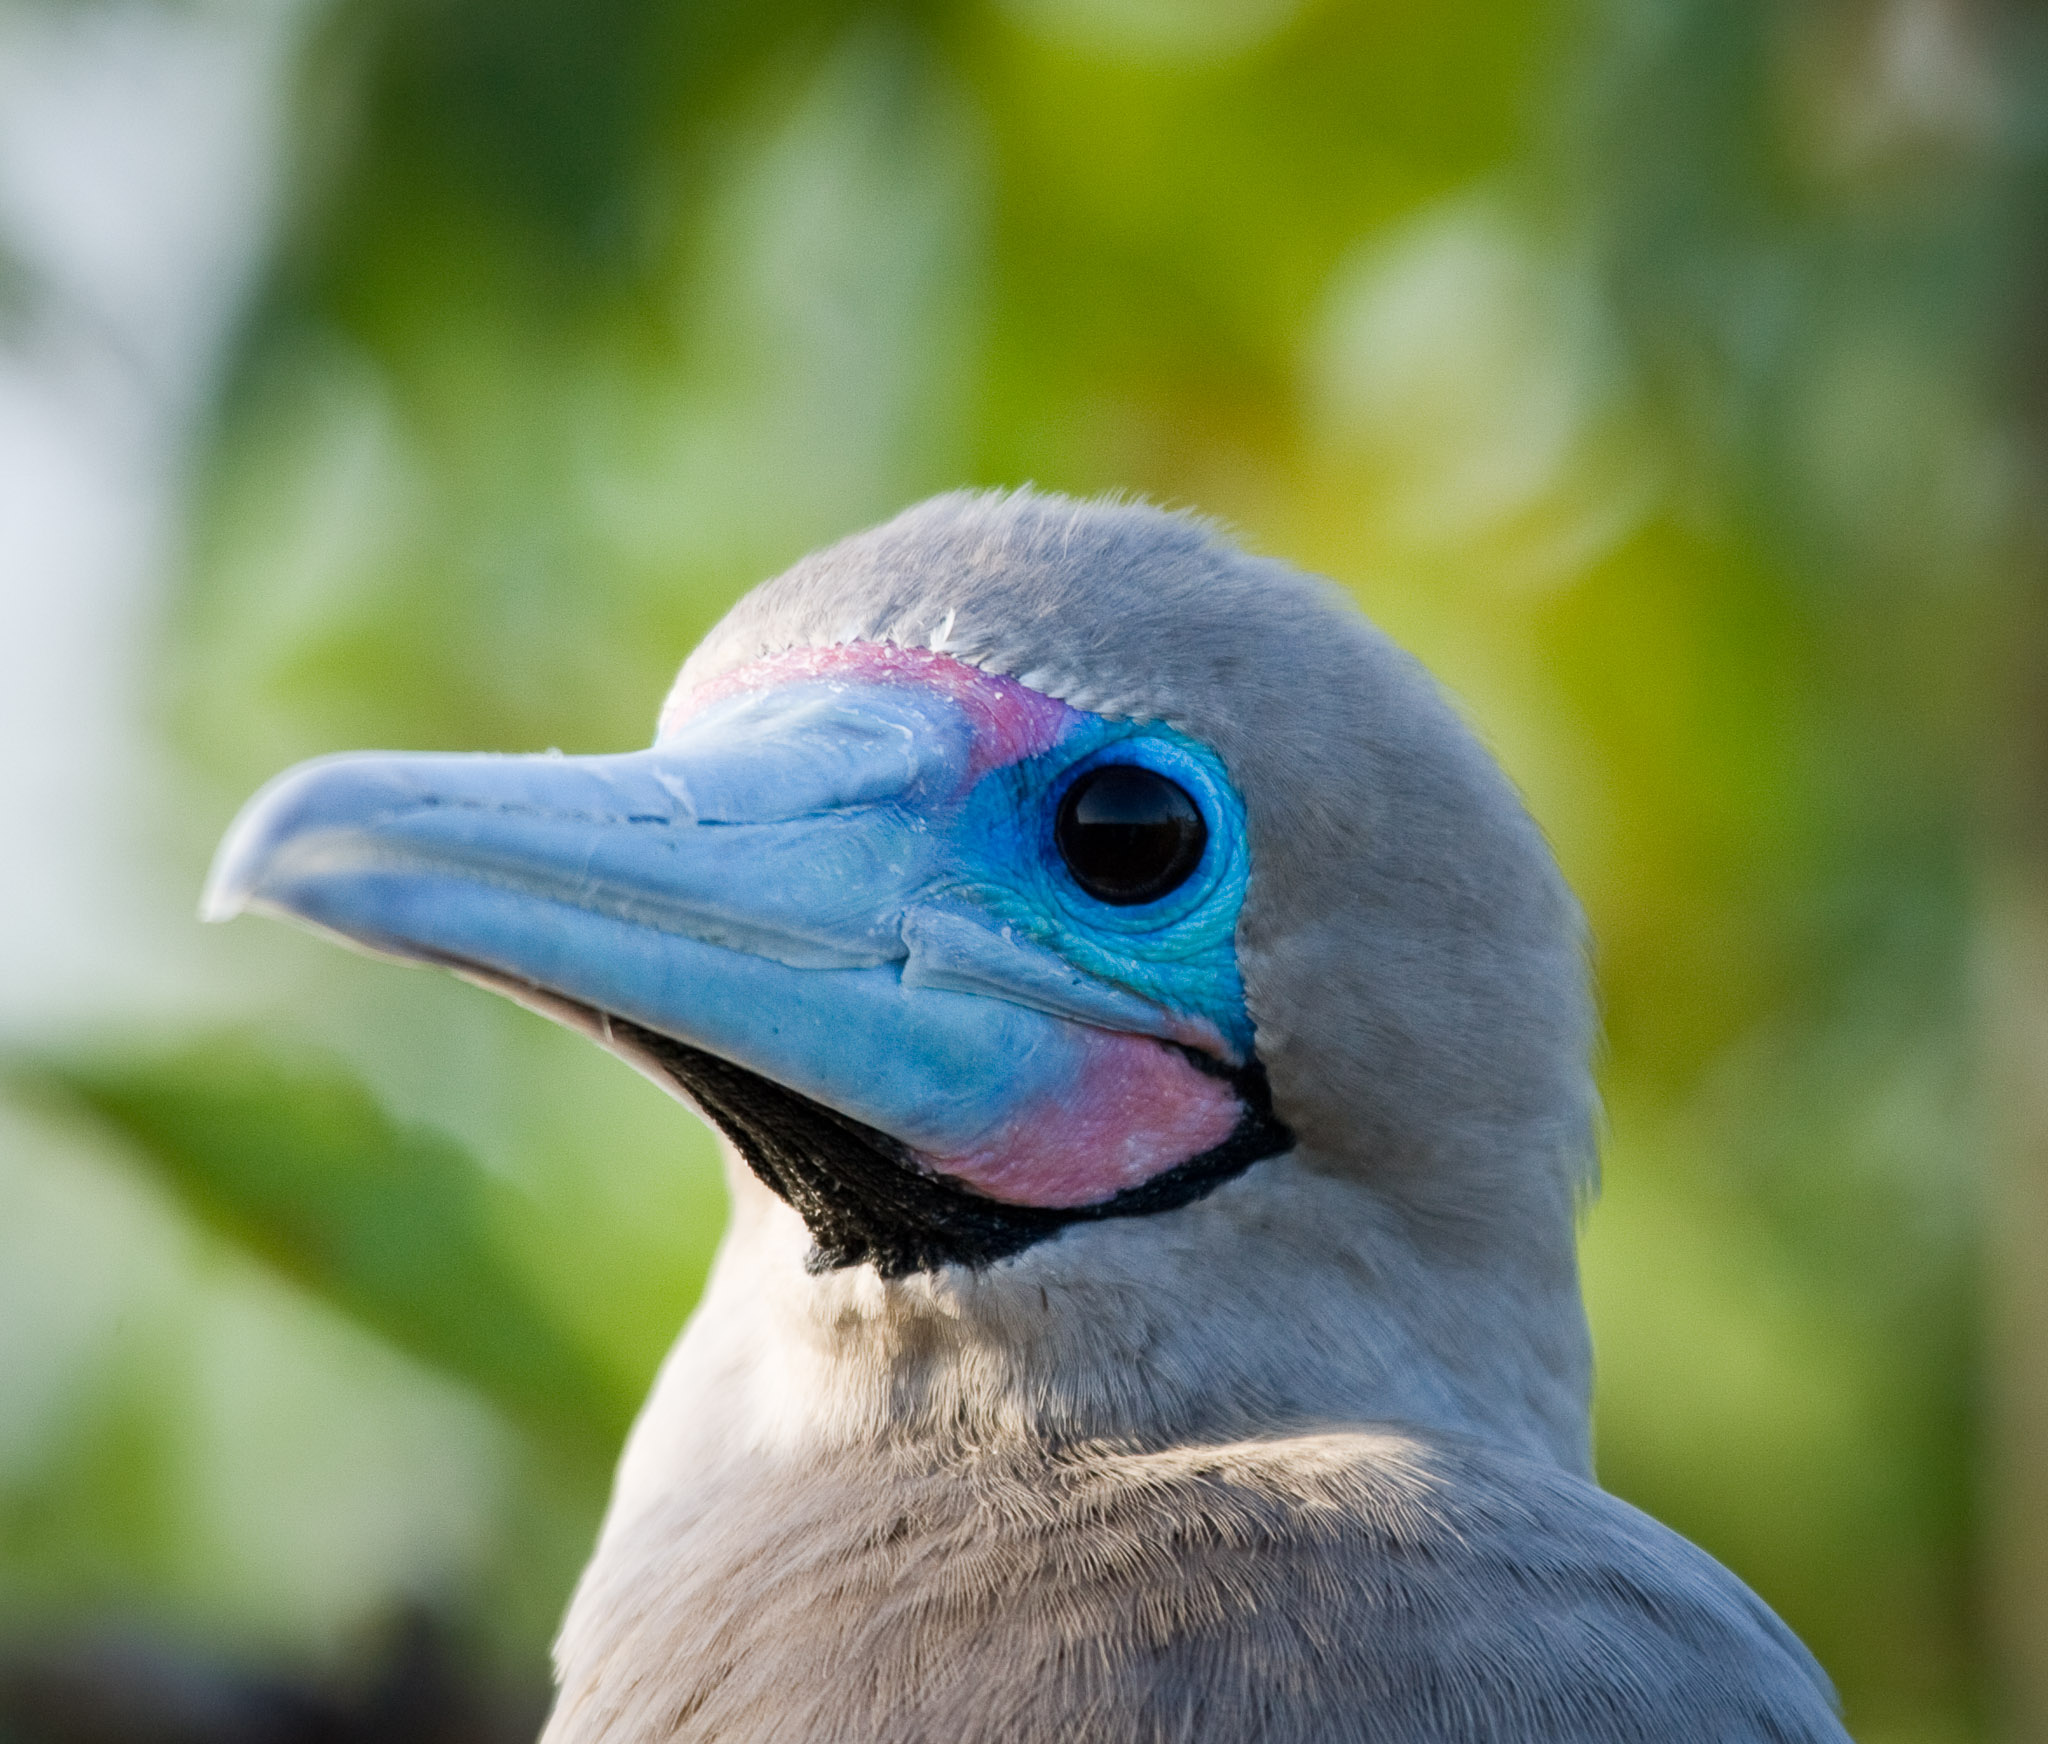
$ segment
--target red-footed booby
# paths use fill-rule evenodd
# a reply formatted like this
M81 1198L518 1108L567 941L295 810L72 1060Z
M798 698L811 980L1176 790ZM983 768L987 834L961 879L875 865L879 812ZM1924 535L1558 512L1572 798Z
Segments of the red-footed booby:
M589 1033L702 1111L726 1143L734 1214L714 1271L626 1446L605 1527L561 1630L551 1744L1253 1740L1841 1740L1822 1671L1767 1608L1707 1555L1595 1486L1588 1444L1589 1351L1573 1239L1592 1160L1591 1018L1579 914L1518 796L1428 677L1327 584L1237 550L1200 521L1142 506L1023 494L943 496L811 557L748 595L685 663L650 751L610 757L351 755L290 770L250 803L220 851L206 912L272 911L402 959L441 964Z

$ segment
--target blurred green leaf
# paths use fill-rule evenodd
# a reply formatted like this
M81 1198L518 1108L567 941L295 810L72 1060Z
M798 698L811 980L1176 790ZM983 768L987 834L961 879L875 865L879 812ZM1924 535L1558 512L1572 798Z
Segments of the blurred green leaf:
M280 1057L251 1039L227 1036L165 1054L36 1065L23 1075L29 1088L45 1086L81 1104L123 1134L200 1222L253 1253L417 1359L468 1383L514 1420L551 1442L608 1458L622 1438L635 1405L556 1321L497 1245L496 1226L517 1210L516 1197L446 1136L391 1121L357 1080L330 1060Z

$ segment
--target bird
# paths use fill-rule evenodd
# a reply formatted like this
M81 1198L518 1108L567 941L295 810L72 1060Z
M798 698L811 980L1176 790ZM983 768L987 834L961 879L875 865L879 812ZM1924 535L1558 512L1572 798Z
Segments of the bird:
M819 550L746 595L683 663L650 749L608 756L344 753L287 770L244 807L215 857L202 912L279 915L383 956L444 967L592 1037L702 1114L722 1140L733 1208L705 1289L628 1437L597 1544L560 1627L548 1744L941 1744L1842 1740L1825 1673L1767 1606L1704 1551L1597 1486L1590 1449L1591 1352L1575 1246L1596 1173L1595 1030L1584 919L1522 798L1442 688L1330 582L1244 548L1209 520L1126 498L1079 500L1030 490L950 492Z

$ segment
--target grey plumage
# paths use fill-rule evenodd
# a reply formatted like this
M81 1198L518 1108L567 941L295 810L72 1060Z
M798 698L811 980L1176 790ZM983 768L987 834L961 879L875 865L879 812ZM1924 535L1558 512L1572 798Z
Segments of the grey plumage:
M1775 1618L1702 1553L1552 1465L1425 1433L1358 1430L1144 1452L1090 1446L1061 1453L934 1446L790 1463L734 1491L684 1485L599 1564L581 1598L574 1652L605 1659L604 1675L566 1691L552 1737L975 1741L1034 1744L1053 1739L1297 1741L1308 1740L1792 1740L1835 1736L1819 1673Z
M1842 1737L1822 1673L1764 1606L1708 1558L1591 1483L1587 1420L1590 1359L1574 1260L1574 1212L1591 1179L1590 1013L1578 914L1518 797L1425 674L1326 585L1236 550L1200 523L1147 508L1023 495L943 497L802 562L745 599L684 666L681 688L789 647L862 639L938 648L1093 712L1164 720L1218 749L1249 806L1253 874L1236 941L1259 1053L1298 1145L1177 1211L1075 1227L1006 1261L885 1281L866 1268L811 1274L798 1216L735 1163L733 1223L701 1308L672 1355L627 1450L604 1535L563 1627L551 1744L652 1744L656 1740L1380 1740L1798 1740Z

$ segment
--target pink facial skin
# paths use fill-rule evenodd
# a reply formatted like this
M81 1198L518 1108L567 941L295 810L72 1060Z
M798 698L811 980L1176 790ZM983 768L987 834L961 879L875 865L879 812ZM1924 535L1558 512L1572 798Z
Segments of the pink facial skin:
M991 769L1008 766L1049 750L1082 717L1068 705L1030 689L1010 677L991 674L930 649L900 647L892 643L854 642L793 648L721 674L691 692L672 696L663 712L658 737L664 737L701 708L724 697L803 680L836 679L917 686L938 692L961 708L972 728L969 784Z
M1045 1208L1070 1208L1101 1203L1225 1142L1244 1112L1230 1084L1195 1068L1183 1055L1149 1038L1104 1031L1089 1031L1083 1074L1057 1102L1020 1112L991 1143L965 1155L927 1158L929 1167L1001 1202Z
M1228 1140L1244 1108L1228 1082L1196 1068L1180 1051L1151 1037L1076 1026L1083 1054L1082 1069L1057 1099L1016 1113L990 1141L967 1154L919 1157L928 1168L1000 1202L1054 1210L1101 1204ZM832 680L924 686L952 700L968 718L972 733L968 784L987 772L1042 754L1086 717L1010 677L984 672L940 652L888 643L856 642L793 648L726 672L690 692L671 696L659 726L664 738L698 710L725 697L792 682ZM1188 1016L1186 1042L1227 1058L1221 1038L1206 1020Z

